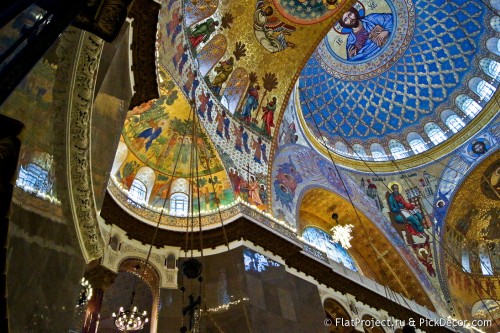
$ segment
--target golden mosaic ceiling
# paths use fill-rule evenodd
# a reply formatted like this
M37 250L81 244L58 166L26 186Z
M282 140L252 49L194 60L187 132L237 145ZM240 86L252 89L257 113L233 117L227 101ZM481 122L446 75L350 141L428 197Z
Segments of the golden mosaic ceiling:
M330 230L335 224L331 214L335 212L339 215L338 220L341 225L350 224L354 226L352 234L353 238L351 241L352 247L349 252L355 259L365 275L374 279L420 304L433 308L432 304L418 280L398 253L376 226L360 211L356 211L348 201L326 190L316 188L308 191L304 196L300 206L298 233L302 232L306 226L315 226L326 231Z

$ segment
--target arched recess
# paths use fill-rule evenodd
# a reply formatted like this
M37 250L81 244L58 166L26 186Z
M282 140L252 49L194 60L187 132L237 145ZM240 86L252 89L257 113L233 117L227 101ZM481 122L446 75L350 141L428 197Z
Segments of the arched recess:
M154 170L148 167L143 167L138 170L138 171L135 177L134 181L137 180L144 184L146 188L146 194L144 200L145 203L148 203L156 178L156 174L155 174Z
M470 97L468 95L462 94L458 96L457 97L455 101L455 102L458 108L471 119L473 118L481 111L482 107L475 101Z
M377 320L372 316L366 314L362 316L363 328L365 333L385 333L384 329L380 326L375 325Z
M249 76L247 70L241 67L237 67L233 72L230 78L227 83L223 93L223 98L225 98L227 102L227 108L233 115L236 110L244 94L248 87L249 83Z
M499 16L495 16L490 19L490 25L495 31L500 32L500 18Z
M495 91L495 87L481 78L477 77L474 77L469 80L468 85L470 90L474 92L480 99L481 101L485 101L488 102L491 98L493 95Z
M456 133L462 129L465 125L464 121L453 111L448 109L441 112L440 118L441 116L441 121L454 133Z
M427 144L425 142L422 137L418 133L414 132L410 132L407 136L407 141L414 153L415 154L417 154L427 150L428 148Z
M118 272L125 272L130 273L142 279L142 280L149 288L152 294L152 300L151 311L148 312L150 323L150 333L155 333L157 332L160 290L161 281L160 277L159 268L149 262L146 267L144 259L134 258L124 258L119 265ZM131 296L132 290L129 290Z
M500 63L494 60L488 58L484 58L480 60L480 64L481 68L486 75L487 75L498 82L500 81Z
M377 143L374 143L370 145L370 149L373 160L378 161L382 161L387 160L387 154L384 148L381 144Z
M482 161L468 173L453 197L444 220L442 241L443 245L441 251L442 265L445 269L446 275L444 290L448 289L455 313L454 317L464 320L473 320L474 306L482 299L498 299L498 281L499 271L495 271L495 265L492 261L498 260L498 254L492 253L492 244L500 244L499 218L500 214L500 151L498 150ZM480 328L487 333L497 331L500 326L500 320L498 316L493 326ZM500 303L496 303L496 309L500 309ZM491 319L486 312L487 317L482 319Z
M422 305L433 308L432 303L414 273L391 243L372 221L359 209L355 210L348 200L326 189L319 187L311 187L305 191L299 204L297 233L302 234L305 228L313 226L325 230L330 230L336 223L331 216L333 212L337 212L339 216L338 220L340 225L353 224L351 246L349 253L354 259L365 276L375 280L380 284L385 285ZM379 255L384 252L383 257Z
M120 141L119 141L115 157L110 174L113 177L120 168L125 161L128 155L128 150L127 146L124 142Z
M197 53L197 57L199 65L199 71L202 77L205 77L225 54L227 50L227 40L225 36L221 34L217 34Z
M488 50L489 51L498 56L500 55L500 46L499 48L500 41L498 38L494 37L487 39L486 45Z
M354 328L351 324L351 317L349 313L338 301L329 298L324 301L323 305L325 313L325 317L331 321L331 325L329 325L328 329L330 333L346 333L355 332Z
M407 150L403 144L399 141L394 139L390 139L388 143L389 149L394 159L401 159L409 156Z
M202 4L200 4L200 1L194 0L187 0L184 3L185 12L184 10L185 16L184 21L186 26L188 27L205 19L213 15L217 9L219 1L217 0L204 0ZM175 2L175 0L168 1L171 3Z

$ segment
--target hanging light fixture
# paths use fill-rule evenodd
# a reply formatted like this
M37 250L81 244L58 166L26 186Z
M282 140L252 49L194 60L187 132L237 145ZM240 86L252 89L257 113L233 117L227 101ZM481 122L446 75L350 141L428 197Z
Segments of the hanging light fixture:
M115 318L114 322L116 327L121 331L127 332L132 331L136 331L141 330L144 326L149 320L147 317L147 311L144 310L142 313L138 310L137 306L134 306L134 302L137 285L137 278L134 283L134 287L129 307L125 308L123 306L119 308L118 313L113 312L112 317ZM141 275L140 276L141 281L149 259L149 253L147 259ZM141 265L137 265L135 270L139 271Z
M122 307L120 307L118 314L114 313L112 315L115 319L115 324L118 329L125 332L141 330L144 326L149 320L146 316L148 312L144 311L140 313L136 305L130 310L126 310Z
M338 214L333 212L332 217L336 222L336 225L329 230L332 234L332 241L340 244L343 248L347 250L351 247L350 240L354 237L351 235L352 229L355 227L351 224L343 225L338 224Z
M92 287L88 280L84 278L82 278L81 283L81 290L79 299L77 301L76 307L85 307L90 299L91 299L93 291Z

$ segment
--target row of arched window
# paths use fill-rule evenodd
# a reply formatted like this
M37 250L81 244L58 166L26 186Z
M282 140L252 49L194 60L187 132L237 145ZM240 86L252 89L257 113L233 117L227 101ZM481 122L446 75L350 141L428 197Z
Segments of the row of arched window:
M482 78L478 77L474 77L468 81L468 88L475 94L479 102L476 101L471 97L465 94L459 95L455 100L455 104L461 114L460 116L456 111L449 109L443 110L440 115L441 121L446 125L447 129L443 130L438 124L431 122L425 124L424 131L428 140L425 140L419 133L413 132L409 133L406 138L407 147L400 141L393 139L389 140L388 144L389 154L381 144L377 143L371 144L369 148L370 156L363 146L359 144L352 145L352 152L343 141L339 141L335 142L334 147L335 151L341 155L349 156L358 159L371 159L375 161L381 161L388 160L391 154L395 160L405 158L413 154L415 155L430 149L431 145L435 146L443 142L450 136L461 130L469 120L473 119L482 109L481 104L487 103L493 96L500 82L500 63L490 58L482 58L479 63L481 70L490 79L489 82ZM487 42L487 47L490 52L495 55L500 56L500 38L490 38ZM500 32L500 17L496 16L491 19L490 24L495 31Z
M170 215L179 216L187 216L190 207L189 205L189 183L186 179L178 178L172 182L171 193L168 199L168 207ZM136 177L133 181L128 192L129 202L141 205L147 204L149 202L148 195L150 193L145 183ZM182 186L182 188L177 188L179 183L184 183L187 182L188 186Z

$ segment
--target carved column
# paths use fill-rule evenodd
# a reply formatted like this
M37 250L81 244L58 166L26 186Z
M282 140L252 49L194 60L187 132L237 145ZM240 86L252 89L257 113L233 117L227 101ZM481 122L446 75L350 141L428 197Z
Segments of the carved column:
M90 283L93 289L92 297L88 302L82 333L96 333L97 331L100 315L101 308L105 290L112 285L117 275L117 274L100 265L99 261L92 261L87 267L84 276Z

